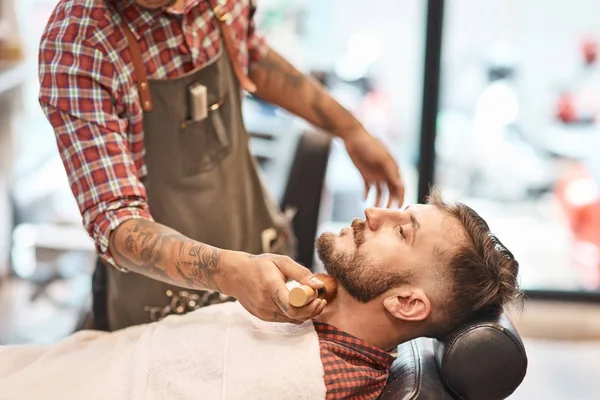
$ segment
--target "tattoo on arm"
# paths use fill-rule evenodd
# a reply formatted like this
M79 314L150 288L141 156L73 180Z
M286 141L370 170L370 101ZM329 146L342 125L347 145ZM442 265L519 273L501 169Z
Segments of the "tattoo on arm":
M182 246L182 251L186 248L188 258L183 253L176 261L176 268L184 278L189 285L196 285L205 286L209 289L217 291L221 291L214 278L218 268L219 254L218 250L199 243L190 242L187 246ZM184 271L186 270L190 272L187 275Z
M271 50L267 55L257 62L253 69L253 78L258 87L257 95L286 109L302 117L323 129L331 132L335 131L339 124L345 121L356 122L353 116L336 101L329 96L324 88L315 81L304 75L275 52Z
M323 93L321 90L317 90L315 94L315 98L311 103L311 107L313 111L317 117L319 121L318 125L323 129L327 131L331 131L335 129L335 123L329 115L324 111L323 100Z
M215 278L219 276L224 276L224 271L220 267L220 250L216 248L194 241L172 230L157 223L145 220L130 220L120 226L111 236L109 248L117 264L122 267L158 280L192 289L208 289L220 291Z
M285 68L285 65L274 57L269 57L274 53L271 53L264 57L257 63L256 68L262 69L266 76L266 85L278 90L293 88L299 88L304 85L305 76L298 71L292 68Z
M150 270L156 279L164 280L168 278L167 273L161 269L155 268L157 255L157 251L160 247L161 237L158 235L152 235L150 230L142 228L143 222L136 221L126 228L123 237L121 241L122 245L116 245L116 234L111 239L111 243L109 246L115 260L119 266L135 271L142 270Z

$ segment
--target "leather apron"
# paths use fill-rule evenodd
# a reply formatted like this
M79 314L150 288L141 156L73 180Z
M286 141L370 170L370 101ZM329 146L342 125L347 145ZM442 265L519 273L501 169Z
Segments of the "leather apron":
M222 51L210 64L178 78L162 80L148 80L138 64L135 74L142 103L150 95L152 103L151 111L144 111L143 118L145 157L147 175L144 180L150 212L155 221L170 227L195 240L223 249L242 251L254 254L268 252L293 256L294 238L290 223L291 215L282 212L263 184L256 161L249 149L249 137L244 127L241 111L241 88L234 72L228 51ZM104 267L106 278L106 295L101 294L102 269L95 274L94 286L97 291L94 306L96 328L101 329L103 315L97 315L105 312L107 329L114 330L158 320L172 313L181 314L206 305L232 300L215 292L186 290L131 272L126 272L110 267ZM190 103L190 87L197 85L206 86L207 114L203 119L193 121ZM140 49L126 23L122 23L133 59L141 60ZM221 49L231 50L222 43ZM143 97L142 89L149 90ZM101 304L103 296L107 303Z

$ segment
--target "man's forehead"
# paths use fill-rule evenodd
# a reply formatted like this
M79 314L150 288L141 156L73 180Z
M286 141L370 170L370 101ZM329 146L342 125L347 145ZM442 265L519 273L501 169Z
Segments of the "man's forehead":
M407 205L403 210L415 215L418 219L422 219L424 223L432 223L430 224L440 223L441 225L443 219L445 219L445 216L440 209L432 205L424 204L415 204L413 205Z
M450 247L454 247L460 242L465 239L465 233L463 228L458 219L445 212L435 205L421 204L408 206L408 212L412 212L418 220L422 228L422 234L428 235L430 240L437 242L439 244L444 244Z

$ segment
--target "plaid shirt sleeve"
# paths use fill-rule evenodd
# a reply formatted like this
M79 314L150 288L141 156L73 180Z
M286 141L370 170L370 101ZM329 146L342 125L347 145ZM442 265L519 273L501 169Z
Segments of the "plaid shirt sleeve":
M40 103L55 132L58 148L74 195L77 201L86 229L95 242L100 256L110 264L116 265L108 250L109 235L120 223L133 218L152 219L146 201L145 189L137 176L137 169L131 155L126 137L128 122L119 116L117 96L118 86L113 66L103 53L75 35L59 35L42 37L39 56Z
M251 64L260 60L264 56L268 53L269 49L268 45L264 37L257 32L256 27L254 16L256 12L256 0L251 0L250 3L249 19L248 24L248 34L247 38L249 59Z

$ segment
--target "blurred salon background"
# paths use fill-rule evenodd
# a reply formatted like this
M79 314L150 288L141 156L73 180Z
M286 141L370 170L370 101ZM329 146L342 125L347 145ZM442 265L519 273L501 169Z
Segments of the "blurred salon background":
M513 312L513 321L523 337L530 361L527 378L511 399L600 399L600 246L600 67L598 58L600 2L593 0L428 0L258 0L257 23L273 48L320 81L378 137L388 145L400 162L407 190L406 203L422 201L431 182L441 186L449 199L463 201L477 210L521 263L521 285L527 295L524 313ZM53 132L38 104L37 53L40 36L57 0L0 0L0 344L54 342L76 330L90 312L91 275L95 261L94 245L85 232L56 147ZM270 188L280 200L290 195L290 182L299 140L306 124L248 95L244 105L246 123L253 136L252 145ZM366 202L362 199L363 184L340 142L333 141L322 174L324 180L317 211L312 213L317 233L346 226L356 217L362 217ZM310 263L314 269L320 268L311 249Z

